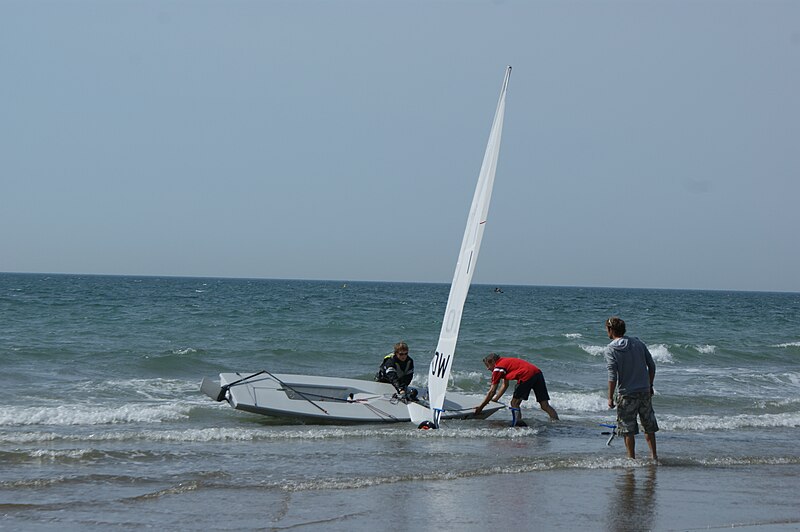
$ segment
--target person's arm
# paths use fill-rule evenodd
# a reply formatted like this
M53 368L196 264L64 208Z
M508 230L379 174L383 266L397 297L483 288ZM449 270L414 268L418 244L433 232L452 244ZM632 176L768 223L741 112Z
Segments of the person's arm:
M646 350L646 358L645 358L648 370L650 386L650 392L651 396L654 395L654 389L653 385L656 372L656 367L649 350Z
M497 388L498 383L493 383L481 404L475 408L475 415L480 414L482 410L492 399Z
M392 362L384 362L385 376L389 383L393 385L398 393L402 393L404 391L404 387L400 381L395 367Z
M608 381L608 406L610 409L615 407L614 400L614 394L616 387L616 381Z
M504 379L499 391L498 391L496 395L492 400L496 402L500 399L507 389L509 384L508 380Z
M616 389L618 376L617 363L613 355L613 351L609 348L607 348L604 353L604 357L607 365L608 383L608 408L614 408L614 393Z

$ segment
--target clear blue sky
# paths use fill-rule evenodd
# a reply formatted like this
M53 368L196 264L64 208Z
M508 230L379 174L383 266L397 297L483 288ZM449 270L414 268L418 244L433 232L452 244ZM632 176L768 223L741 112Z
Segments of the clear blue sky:
M475 283L515 284L800 291L800 147L800 2L794 1L344 1L0 0L0 271L450 282L505 66L513 65L497 179Z

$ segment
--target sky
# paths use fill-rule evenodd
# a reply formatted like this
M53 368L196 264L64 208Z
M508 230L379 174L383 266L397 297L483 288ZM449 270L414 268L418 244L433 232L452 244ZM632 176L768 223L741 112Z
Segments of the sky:
M483 284L777 291L800 292L800 148L800 1L617 1L147 0L0 0L0 272L18 272L430 282L450 282L506 65L513 65L494 193L474 282Z

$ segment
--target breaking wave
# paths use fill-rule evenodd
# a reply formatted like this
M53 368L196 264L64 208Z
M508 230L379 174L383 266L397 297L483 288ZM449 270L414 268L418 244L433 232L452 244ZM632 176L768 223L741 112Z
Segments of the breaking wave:
M672 354L666 344L655 344L647 346L656 362L670 364L675 362ZM579 347L588 354L599 357L602 356L606 346L601 346L584 344L580 344Z
M659 416L659 425L668 430L689 430L696 431L719 430L734 430L744 428L791 428L800 427L800 413L796 412L789 413L753 415L746 414L731 416L708 416L704 415L696 416Z
M52 407L31 407L13 406L0 409L0 426L53 425L61 426L76 425L94 425L136 423L156 423L187 418L193 406L188 404L175 403L154 405L130 404L116 407L85 405L63 405Z

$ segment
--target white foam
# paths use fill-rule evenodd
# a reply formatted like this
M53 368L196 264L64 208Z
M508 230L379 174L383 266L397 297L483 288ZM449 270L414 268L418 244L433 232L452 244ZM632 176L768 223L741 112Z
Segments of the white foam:
M659 417L659 425L668 430L733 430L741 428L800 427L800 413L795 412L791 413L754 415L746 414L725 417L713 416L667 416Z
M118 407L78 404L50 407L46 406L32 407L25 407L13 406L0 409L0 426L55 425L61 426L72 425L99 425L106 424L159 422L187 418L192 406L180 403L151 405L134 403Z
M756 465L785 465L798 463L798 457L715 457L711 458L696 459L697 464L716 467L721 466Z
M647 347L655 361L662 363L674 363L673 354L669 351L667 344L656 344ZM585 344L580 344L579 347L584 351L593 356L603 356L606 346L589 345Z
M673 357L666 344L656 344L647 347L656 362L663 363L674 363Z
M468 381L476 383L480 383L490 377L491 373L487 371L482 372L472 371L457 371L452 373L453 379L457 381Z
M550 392L551 398L550 404L558 411L567 410L582 412L599 412L608 410L607 399L600 393ZM539 405L533 400L522 403L539 410Z
M800 397L790 397L792 398L773 399L756 401L756 406L761 409L766 409L778 407L779 408L783 408L788 406L792 406L796 405L800 403Z
M36 449L28 451L30 457L41 460L48 460L52 461L65 458L77 460L96 453L96 451L92 449L66 449L62 450L44 449Z
M581 457L556 460L543 459L520 463L507 464L464 471L432 471L425 473L415 473L413 477L395 476L380 477L379 476L341 479L337 478L324 478L311 481L283 480L266 482L269 486L289 492L310 491L325 489L349 489L396 483L409 480L422 481L448 480L462 478L482 477L490 475L515 474L564 469L589 469L593 470L627 468L643 468L652 463L648 460L633 461L624 457Z
M798 342L791 342L774 345L773 347L783 348L796 347L800 347L800 341L796 341Z
M593 356L602 356L606 346L598 346L594 345L580 344L579 347L584 351Z
M484 427L466 426L456 421L443 420L443 425L448 430L410 430L410 425L404 423L388 426L375 427L339 426L304 428L272 428L268 431L261 428L251 428L213 427L193 429L141 430L94 430L89 434L62 434L51 432L24 432L3 434L0 438L0 442L21 445L49 442L127 442L138 441L175 443L190 442L208 443L219 442L304 441L337 440L372 438L406 439L413 440L421 438L456 439L519 439L540 433L540 428Z
M705 345L698 345L693 347L699 352L703 354L714 354L716 350L716 346L707 344Z
M157 379L139 379L109 380L101 382L86 381L78 386L85 396L90 396L99 392L112 393L116 396L131 394L154 400L161 398L167 398L171 400L178 396L185 402L196 404L207 404L207 398L203 395L198 393L199 389L199 383L195 381L155 378Z
M564 336L569 339L575 339L582 338L582 334L580 333L566 333L562 336Z

